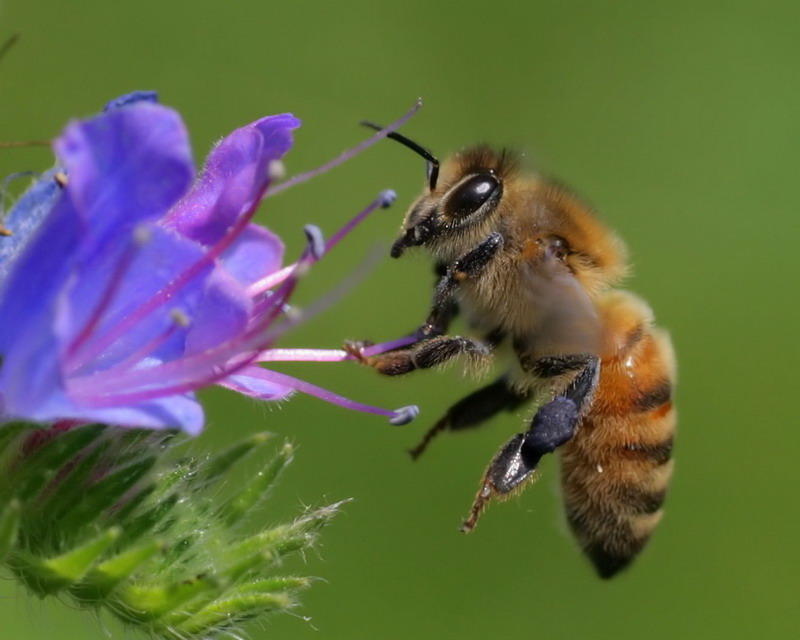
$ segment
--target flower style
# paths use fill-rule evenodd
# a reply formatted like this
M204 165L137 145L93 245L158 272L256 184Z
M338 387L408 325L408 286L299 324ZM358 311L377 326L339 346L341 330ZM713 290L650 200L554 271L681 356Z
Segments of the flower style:
M3 224L12 235L0 238L0 418L5 420L96 422L146 428L176 427L195 434L203 427L204 415L193 391L214 383L263 400L279 400L298 390L352 409L385 415L398 425L416 416L416 406L392 411L357 403L303 381L261 367L258 363L282 360L340 361L350 358L343 350L271 349L276 337L298 320L285 310L299 278L373 210L390 205L395 194L385 191L326 243L317 227L306 226L308 245L297 261L283 267L283 243L274 233L250 221L270 185L270 175L293 144L292 131L301 124L291 113L265 117L232 132L213 149L198 180L194 180L187 132L178 113L157 103L154 94L140 92L112 101L101 115L70 124L53 145L61 168L45 173L18 202ZM415 110L323 168L331 167L400 126ZM367 355L403 345L403 340L369 348ZM281 184L275 191L308 178L312 172Z

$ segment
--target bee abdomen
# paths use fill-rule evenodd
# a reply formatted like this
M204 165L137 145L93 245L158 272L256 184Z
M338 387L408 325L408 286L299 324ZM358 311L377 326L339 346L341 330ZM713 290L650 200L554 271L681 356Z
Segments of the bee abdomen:
M592 406L574 438L562 448L562 481L567 520L574 534L601 577L610 578L627 566L644 547L661 518L673 465L672 455L676 416L672 401L674 381L674 358L670 340L666 333L652 327L652 317L646 305L629 294L615 292L600 303L600 310L615 348L603 357L599 382Z
M565 501L567 520L579 543L594 565L599 575L604 578L610 578L627 566L645 546L662 516L669 470L655 482L664 486L654 486L653 477L644 482L620 483L620 478L614 479L610 476L602 480L595 477L607 472L575 465L565 479ZM619 469L615 475L625 476L624 469ZM583 480L574 476L583 476Z

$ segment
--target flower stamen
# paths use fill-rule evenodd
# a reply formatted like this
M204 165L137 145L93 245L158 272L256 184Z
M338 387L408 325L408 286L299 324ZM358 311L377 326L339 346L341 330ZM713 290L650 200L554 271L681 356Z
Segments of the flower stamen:
M268 188L264 197L275 195L296 185L305 182L334 168L344 163L381 140L404 125L422 106L422 102L419 98L412 107L400 118L352 148L345 151L333 159L319 167L304 173L298 174L284 182Z
M317 260L329 252L373 212L380 208L387 208L392 205L397 196L393 190L388 189L381 192L377 198L370 203L324 243L324 248L320 251L318 245L315 249L318 255ZM260 295L281 283L296 269L296 263L287 266L252 284L248 289L248 293L253 297Z
M86 322L68 347L66 353L65 360L67 371L74 371L79 369L87 363L91 357L77 358L79 351L93 336L104 315L113 302L120 287L133 262L137 250L146 243L147 239L141 229L136 229L132 238L133 242L126 248L117 263L94 309Z
M280 348L262 350L256 358L256 362L264 363L269 362L337 362L351 361L356 359L353 355L342 349ZM379 344L371 345L363 349L363 356L368 357L410 345L419 340L413 334L402 338Z
M210 247L200 258L186 268L169 283L144 302L127 317L113 327L106 333L97 337L93 342L93 347L83 360L89 360L101 353L146 318L153 312L171 299L177 293L202 273L203 269L212 264L236 239L244 230L250 222L255 212L260 199L256 198L246 211L240 215L218 242Z
M391 424L400 425L406 424L419 414L419 408L413 405L400 408L396 410L389 410L355 401L298 378L271 370L257 368L248 371L248 375L262 380L298 391L344 408L388 417Z

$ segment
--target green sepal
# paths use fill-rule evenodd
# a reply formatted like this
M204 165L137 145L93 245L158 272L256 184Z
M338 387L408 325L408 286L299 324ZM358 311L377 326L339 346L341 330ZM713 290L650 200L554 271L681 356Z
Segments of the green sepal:
M278 609L283 610L289 609L297 603L289 593L281 592L273 593L257 593L245 594L216 600L206 606L198 612L183 622L175 626L175 637L179 638L188 637L202 637L213 631L221 631L252 617Z
M26 430L31 429L32 425L21 422L14 422L0 425L0 455L7 454L6 450L12 442L13 442Z
M74 530L115 504L129 490L149 472L157 460L157 456L149 456L111 473L87 489L83 498L59 523L59 527L64 531L66 535L70 535Z
M274 566L287 554L308 549L316 540L319 530L336 512L341 503L307 513L292 523L246 533L239 524L262 501L292 458L293 448L287 443L242 484L238 462L274 440L269 434L257 434L205 461L190 457L177 458L170 451L175 434L137 431L93 425L71 429L56 428L35 430L21 424L6 432L0 427L0 559L35 596L65 594L78 606L107 611L127 624L161 640L203 640L240 632L237 625L250 617L295 605L293 595L313 582L308 578L272 576ZM245 488L226 501L219 494L231 495L239 485ZM226 479L219 489L211 485ZM20 490L26 499L15 497Z
M244 539L230 549L226 555L219 573L230 579L235 580L274 563L284 555L300 550L313 544L316 539L316 532L327 524L345 501L310 512L289 525L282 525L264 531Z
M205 608L215 600L232 598L259 593L285 592L298 591L308 588L312 583L312 579L307 577L281 576L257 579L247 582L237 583L226 590L220 589L219 593L207 593L188 602L175 611L169 613L159 619L159 623L165 627L176 627Z
M143 566L153 556L164 548L164 543L158 540L154 540L121 553L101 563L90 570L80 582L71 587L70 593L83 604L99 603L113 591L115 587Z
M239 443L235 444L224 451L210 458L207 464L203 475L206 482L210 483L216 480L232 469L235 464L240 461L254 450L264 445L272 440L274 435L268 432L262 432L253 435Z
M125 528L121 542L122 546L130 545L135 542L144 535L152 530L168 516L178 503L180 499L178 495L174 494L154 506L146 512L134 518ZM165 532L166 528L164 528L161 533Z
M13 491L24 503L36 494L54 474L55 470L74 459L77 454L102 434L107 428L103 425L87 425L63 433L51 438L36 448L24 458L24 464L3 480L0 490L0 496L9 494ZM44 430L31 430L29 437L42 433L45 438ZM13 478L13 487L9 485Z
M243 517L255 506L265 498L268 492L275 483L281 472L292 462L294 448L287 440L277 454L258 472L254 475L252 479L235 498L231 499L223 508L221 515L225 522L230 526L236 523Z
M19 501L15 499L10 501L0 513L0 564L2 564L16 542L19 528L21 513L21 505Z
M9 560L9 564L15 572L23 578L30 588L41 596L54 594L81 579L99 560L117 539L122 531L117 527L112 527L87 543L58 556L46 559L41 559L29 553L12 554Z
M314 580L308 577L288 576L259 579L237 585L234 591L236 595L244 595L254 593L265 593L279 591L289 591L302 590L310 587Z
M153 621L174 610L201 593L219 588L219 582L215 576L201 576L186 579L166 585L153 583L126 585L117 589L114 597L124 609L128 618L141 623Z

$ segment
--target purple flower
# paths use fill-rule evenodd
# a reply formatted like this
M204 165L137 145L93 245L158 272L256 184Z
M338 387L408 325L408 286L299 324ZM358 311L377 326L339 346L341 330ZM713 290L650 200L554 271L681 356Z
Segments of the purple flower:
M271 171L292 145L292 132L301 122L289 113L266 117L232 132L211 151L199 179L195 181L187 133L178 113L156 103L154 94L136 93L110 103L103 114L70 124L53 145L61 168L44 174L20 200L4 222L13 235L0 239L0 419L45 422L69 420L154 428L177 427L196 434L203 426L204 413L193 391L215 383L262 400L279 400L298 390L353 409L385 415L398 424L416 416L415 406L392 411L357 403L292 377L262 368L258 363L281 360L341 361L350 358L343 350L271 349L274 340L297 320L284 312L299 277L374 209L389 205L394 195L386 191L326 243L317 227L307 226L308 246L296 262L283 267L283 244L277 236L250 220L268 189ZM411 113L360 146L370 144L401 125ZM373 353L404 344L400 341L370 348ZM279 186L297 184L317 172L309 172ZM322 168L329 168L361 149L357 148Z

